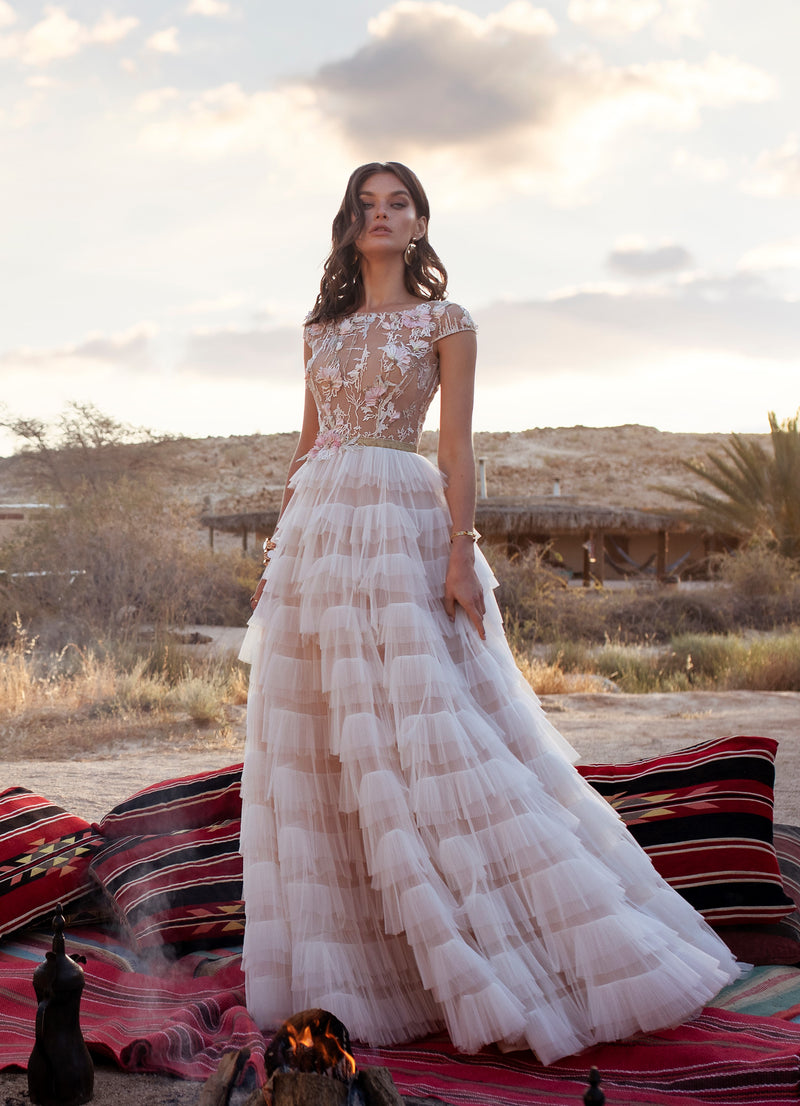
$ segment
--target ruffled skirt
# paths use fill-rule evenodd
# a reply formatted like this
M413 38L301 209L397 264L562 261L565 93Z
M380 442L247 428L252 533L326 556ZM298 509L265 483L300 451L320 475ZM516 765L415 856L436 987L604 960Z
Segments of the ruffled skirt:
M309 459L294 477L292 501L281 519L263 596L252 617L241 656L252 665L243 787L242 848L247 919L244 957L249 1011L267 1029L301 1009L320 1005L336 1014L358 1040L375 1045L414 1039L445 1026L456 1046L468 1052L494 1041L504 1048L532 1048L545 1064L595 1043L680 1023L694 1015L739 972L727 948L689 905L660 878L610 806L574 770L575 752L550 724L511 656L492 591L497 582L477 549L477 568L487 594L486 641L481 640L461 610L451 623L441 604L449 551L449 517L439 470L416 454L367 446Z

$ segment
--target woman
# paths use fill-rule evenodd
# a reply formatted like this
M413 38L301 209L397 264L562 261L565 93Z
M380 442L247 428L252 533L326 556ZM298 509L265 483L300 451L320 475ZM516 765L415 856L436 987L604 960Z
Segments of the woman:
M373 164L355 170L333 225L333 245L305 332L306 399L303 425L267 570L253 599L254 612L241 656L252 664L243 793L242 845L247 915L244 962L249 1010L267 1028L300 1009L318 1005L334 1012L357 1038L375 1045L416 1038L446 1025L454 1044L468 1052L494 1041L506 1048L532 1048L544 1064L593 1044L681 1022L692 1016L739 972L728 950L687 903L662 881L614 813L571 766L577 756L546 719L508 650L492 588L497 584L475 543L471 415L476 344L474 324L464 309L445 300L446 272L428 241L428 202L416 176L399 163ZM437 386L442 390L438 470L415 452L424 417Z

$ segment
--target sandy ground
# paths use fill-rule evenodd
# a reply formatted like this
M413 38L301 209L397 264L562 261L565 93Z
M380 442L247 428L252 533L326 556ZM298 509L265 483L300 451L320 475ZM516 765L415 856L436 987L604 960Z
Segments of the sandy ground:
M552 696L543 701L555 725L573 744L586 762L614 763L653 755L712 738L736 734L773 736L778 740L775 821L800 823L800 693L699 692L637 696L622 694L584 694ZM240 750L210 753L172 754L145 754L133 749L104 759L57 761L0 761L0 782L5 786L16 784L31 788L90 820L100 819L110 808L148 783L236 762ZM181 1106L196 1102L200 1085L162 1077L124 1075L106 1066L98 1068L94 1102L99 1106ZM0 1074L0 1103L4 1106L21 1106L28 1103L25 1075ZM234 1106L242 1098L238 1091L232 1100Z

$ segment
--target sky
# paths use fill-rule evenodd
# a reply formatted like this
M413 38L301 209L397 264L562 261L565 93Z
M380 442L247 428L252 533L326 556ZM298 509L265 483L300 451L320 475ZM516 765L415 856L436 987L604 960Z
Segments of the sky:
M475 429L515 431L540 426L645 424L672 431L766 431L768 410L789 418L800 406L800 10L797 0L524 0L276 2L268 0L0 0L0 401L10 415L54 419L69 400L92 403L121 422L195 437L297 430L303 408L301 321L315 299L334 215L352 168L367 161L402 160L419 173L431 202L430 240L450 271L449 297L468 306L480 329ZM13 440L0 434L0 454L12 452Z

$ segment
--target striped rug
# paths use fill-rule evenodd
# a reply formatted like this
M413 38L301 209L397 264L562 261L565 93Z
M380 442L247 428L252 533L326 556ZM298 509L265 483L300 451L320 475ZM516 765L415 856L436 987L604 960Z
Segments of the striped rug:
M474 1056L457 1053L443 1035L393 1049L358 1049L359 1065L378 1064L389 1067L402 1094L437 1097L453 1106L539 1106L581 1102L591 1065L599 1068L608 1106L797 1106L800 1089L800 1025L774 1017L758 1017L732 1009L707 1009L699 1018L683 1026L623 1043L601 1046L544 1069L529 1053L502 1054L489 1048ZM85 930L77 941L69 934L68 951L86 954L86 983L82 1004L82 1028L91 1049L129 1071L166 1073L188 1079L204 1079L215 1069L222 1053L232 1048L250 1047L252 1076L262 1077L264 1040L245 1008L239 958L228 951L206 957L196 955L147 967L101 930ZM47 936L0 941L0 1068L25 1068L33 1043L35 1004L31 976L50 944ZM757 995L761 976L750 980L749 1000ZM780 992L791 1008L797 998L786 987Z

